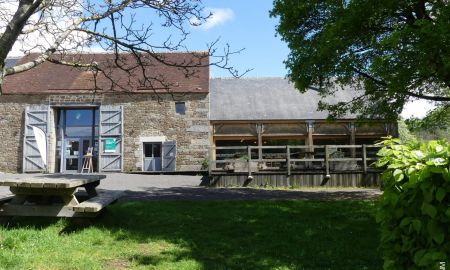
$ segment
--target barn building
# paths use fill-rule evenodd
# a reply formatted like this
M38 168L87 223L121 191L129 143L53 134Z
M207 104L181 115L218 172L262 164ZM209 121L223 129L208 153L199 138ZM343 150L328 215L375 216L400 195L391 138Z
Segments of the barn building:
M317 186L321 185L336 186L379 186L379 171L369 165L375 160L379 146L372 145L383 137L397 134L397 124L381 119L358 120L356 115L348 114L334 121L327 120L328 112L318 110L319 100L333 104L350 101L355 92L352 88L336 89L335 95L323 98L314 89L301 94L288 80L281 78L248 78L244 79L210 79L210 137L211 147L209 162L210 185L217 186Z
M105 72L96 76L92 71L46 62L29 71L6 77L3 86L3 94L0 98L0 135L2 142L0 149L0 171L23 172L41 172L47 169L50 173L59 172L65 173L80 172L84 155L92 148L94 171L156 171L197 170L208 151L209 70L207 54L201 52L196 54L178 53L168 53L160 54L165 60L182 65L190 65L190 68L170 67L148 57L145 70L137 68L132 71L114 68L115 54L89 54L64 56L64 60L85 63L97 63ZM47 165L45 165L38 149L33 127L38 127L46 133ZM136 60L130 55L121 55L119 60L124 68L136 65ZM25 63L38 56L32 54L19 59L10 59L8 64Z
M212 127L211 142L213 146L241 146L251 145L260 146L283 145L339 145L372 144L381 138L390 135L397 135L397 124L377 119L359 121L355 115L348 114L334 121L327 120L328 112L324 111L318 111L318 104L321 100L332 104L350 100L354 94L354 89L346 88L336 92L334 96L323 99L316 91L310 90L302 94L285 78L249 78L239 79L219 78L210 80L210 122Z

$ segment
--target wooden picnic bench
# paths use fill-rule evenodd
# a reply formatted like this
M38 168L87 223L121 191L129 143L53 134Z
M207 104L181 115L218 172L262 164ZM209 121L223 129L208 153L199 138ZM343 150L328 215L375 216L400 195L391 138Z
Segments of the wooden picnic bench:
M52 174L50 175L35 175L31 176L23 175L19 175L11 177L0 178L0 186L9 186L13 195L6 198L0 199L0 216L43 216L66 217L91 217L97 215L103 208L116 200L121 196L121 192L113 191L97 191L96 188L99 184L101 179L105 178L105 175L68 174ZM76 192L80 188L86 190L86 196L81 196Z
M9 195L1 197L0 198L0 204L7 202L8 202L15 196Z

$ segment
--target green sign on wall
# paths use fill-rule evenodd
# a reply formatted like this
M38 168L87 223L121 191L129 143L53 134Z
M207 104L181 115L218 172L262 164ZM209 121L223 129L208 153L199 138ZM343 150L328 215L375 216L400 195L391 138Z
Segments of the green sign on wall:
M104 141L104 152L115 152L116 150L116 138L105 138Z

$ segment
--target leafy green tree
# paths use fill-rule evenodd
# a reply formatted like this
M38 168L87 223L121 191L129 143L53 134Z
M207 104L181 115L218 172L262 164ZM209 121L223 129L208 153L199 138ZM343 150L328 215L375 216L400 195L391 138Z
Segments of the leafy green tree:
M412 133L403 119L401 119L397 121L398 131L398 137L402 142L406 142L410 141L417 140L415 136Z
M409 130L418 137L425 140L434 139L444 139L450 142L450 103L449 105L440 107L430 112L427 116L422 119L416 118L407 119L405 122Z
M289 71L288 76L302 93L313 86L325 96L332 94L338 87L333 86L352 87L356 90L351 101L337 104L320 104L320 108L329 110L333 118L345 112L359 113L363 117L372 117L376 116L396 119L406 102L416 99L422 99L435 102L439 107L450 103L450 5L444 0L306 0L274 0L274 7L270 14L280 20L277 30L283 40L287 42L290 49L290 53L285 63Z

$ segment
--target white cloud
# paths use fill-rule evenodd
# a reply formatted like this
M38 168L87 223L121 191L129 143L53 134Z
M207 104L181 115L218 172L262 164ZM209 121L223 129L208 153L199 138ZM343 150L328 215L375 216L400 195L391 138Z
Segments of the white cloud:
M405 105L403 110L401 114L402 117L406 119L411 117L422 118L426 116L427 112L435 108L433 104L428 101L424 100L414 100L416 101L409 102Z
M205 30L205 31L217 26L222 25L228 21L232 20L234 17L234 13L232 9L228 8L205 8L205 13L207 14L211 14L208 19L204 22L197 26L194 25L196 25L200 23L200 22L197 18L193 18L190 20L191 24L200 29Z

